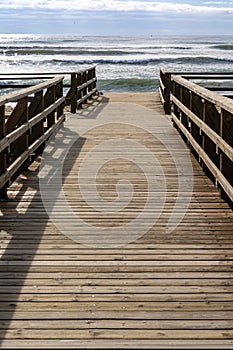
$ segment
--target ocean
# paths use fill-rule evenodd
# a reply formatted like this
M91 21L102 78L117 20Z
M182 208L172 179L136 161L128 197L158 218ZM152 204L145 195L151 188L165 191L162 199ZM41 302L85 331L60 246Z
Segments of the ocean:
M233 72L233 35L229 36L158 36L154 35L146 36L89 36L67 35L6 35L0 34L0 74L6 73L69 72L75 71L95 65L98 79L98 90L105 92L124 92L129 91L146 92L158 90L159 67L164 66L173 71L224 72Z

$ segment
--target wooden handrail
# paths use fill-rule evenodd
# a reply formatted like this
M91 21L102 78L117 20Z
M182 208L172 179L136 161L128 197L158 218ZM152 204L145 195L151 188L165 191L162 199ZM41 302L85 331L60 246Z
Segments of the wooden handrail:
M233 101L225 97L187 80L183 77L175 75L171 75L171 111L172 119L174 124L199 160L203 167L214 180L216 184L221 190L221 194L232 203L233 199L233 135L231 135L233 128Z
M186 115L200 128L200 132L204 132L216 145L219 148L226 154L231 161L233 161L233 148L226 142L215 132L203 121L201 120L192 112L180 102L177 98L173 96L172 99L173 103ZM174 113L172 113L172 116L174 116Z
M171 108L171 77L179 76L181 78L185 78L186 82L190 79L193 80L233 80L233 72L224 72L220 73L212 72L187 72L179 71L181 72L171 71L168 70L164 67L160 67L159 91L161 101L164 107L165 114L170 114ZM218 87L213 87L209 86L208 89L211 91L229 91L233 92L233 87L228 86L227 88L222 87L216 88ZM231 98L233 97L231 94L227 94L226 96Z
M71 83L64 85L70 88L65 97L63 94L63 80L64 76L54 76L59 73L38 73L34 74L28 73L17 73L12 75L11 73L0 74L0 80L4 80L4 77L10 79L18 80L22 78L27 79L44 79L50 76L50 80L34 85L0 96L0 198L7 198L7 189L9 185L30 163L42 150L44 142L65 119L63 112L64 106L70 104L72 113L75 113L77 108L79 108L97 92L96 84L97 80L96 75L95 66L75 72L63 72L71 75ZM6 112L6 105L11 104L11 112ZM3 86L7 89L7 83Z
M48 138L65 119L63 111L65 103L65 96L63 96L63 77L59 76L37 85L4 95L0 97L0 199L7 199L7 189L12 181L14 181L21 172L25 170L28 166L43 150L43 145ZM11 102L11 111L6 112L6 103L8 106Z
M63 81L63 77L59 76L51 79L45 82L38 84L34 86L28 87L19 91L15 91L2 96L0 96L0 106L1 106L9 102L13 102L17 99L18 100L25 97L31 95L29 94L34 94L44 89L44 88L48 88Z
M205 162L205 164L214 176L217 184L218 182L232 202L233 200L233 188L232 186L223 175L222 173L212 161L197 142L195 139L188 131L176 116L173 112L172 115L174 121L184 135L185 135L192 146L198 154L200 159Z
M62 72L56 73L52 72L44 73L6 73L0 74L0 81L15 80L15 81L24 80L33 80L54 78L58 75L70 75L70 82L63 83L63 88L68 88L68 92L66 94L66 105L71 105L71 112L75 113L77 108L81 108L83 103L87 102L88 97L90 100L97 92L96 83L97 85L96 67L94 66L87 68L83 69L76 72ZM26 86L23 84L11 84L0 84L0 89L14 88L18 89L22 89ZM27 88L36 86L31 84L27 84ZM85 94L89 96L86 98L84 98ZM18 92L15 92L17 97ZM40 84L35 85L39 86ZM11 93L14 94L14 92ZM1 96L0 99L1 102Z
M218 94L194 83L189 81L184 78L180 76L172 76L172 81L177 83L181 85L194 92L203 98L209 101L219 107L225 109L231 113L233 113L233 101L229 99L224 96Z
M47 115L51 113L57 108L64 102L65 102L65 98L64 96L60 98L54 103L54 104L49 107L45 109L40 113L14 130L2 139L0 141L0 152L1 152L6 148L10 146L10 144L17 140L18 138L24 134L34 126L45 118L46 118Z

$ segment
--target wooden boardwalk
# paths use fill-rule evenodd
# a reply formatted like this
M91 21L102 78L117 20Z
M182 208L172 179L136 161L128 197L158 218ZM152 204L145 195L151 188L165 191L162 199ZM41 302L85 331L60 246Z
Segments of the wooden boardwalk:
M122 178L131 179L136 193L126 211L121 214L117 212L104 215L85 203L80 193L75 193L78 187L76 173L79 162L97 142L108 139L109 135L133 138L162 155L164 171L167 180L165 205L161 214L147 232L136 239L122 246L103 247L93 233L93 246L84 245L70 238L59 230L44 208L41 196L38 177L40 162L39 158L10 187L9 194L11 201L0 203L0 249L1 254L0 285L0 335L2 348L191 348L233 348L233 212L221 198L213 183L206 177L197 161L192 156L194 186L190 205L181 222L172 233L166 234L164 230L175 203L174 186L178 186L174 166L160 143L156 143L151 135L138 128L130 128L117 123L110 128L99 127L89 131L73 145L69 164L65 163L64 190L74 212L93 226L116 227L126 224L135 218L145 205L147 191L146 180L137 165L119 159L110 166L106 163L97 180L98 189L104 199L112 202L116 197L116 182ZM140 94L116 94L97 97L88 107L69 117L79 124L98 120L100 114L113 103L122 115L127 102L137 104L145 125L147 124L147 111L152 116L163 112L158 95L150 93ZM167 140L178 132L169 124L163 131L167 136ZM148 211L146 221L153 223L154 212ZM89 234L87 229L77 227L81 237ZM66 218L67 212L60 206L58 210L61 218ZM94 190L89 183L89 175L87 171L87 188L92 195Z

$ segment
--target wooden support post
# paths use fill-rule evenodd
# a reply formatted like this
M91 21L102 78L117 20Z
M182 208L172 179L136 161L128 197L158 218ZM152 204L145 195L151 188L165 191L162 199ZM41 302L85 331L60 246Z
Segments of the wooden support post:
M80 72L78 73L77 74L77 85L78 87L82 85L82 73ZM82 96L82 90L80 89L78 89L77 96L77 101L78 101L82 98L83 94ZM77 107L79 110L82 106L82 104L78 102L77 105Z
M193 91L189 89L190 94L190 98L189 105L187 105L187 106L191 112L192 111L200 120L202 119L203 109L203 104L202 99L200 96L196 95ZM189 126L189 131L192 136L199 145L201 145L202 139L199 126L194 122L193 122L192 118L189 118L188 122ZM200 156L192 146L190 143L190 147L192 152L198 160L200 163Z
M24 117L26 108L27 106L27 97L23 97L18 100L17 103L6 122L6 134L8 134L14 130L14 129L23 124L22 119L24 122L25 118Z
M56 95L55 94L55 86L52 86L47 89L47 92L44 99L44 104L45 108L49 107L51 105L55 102ZM49 114L48 113L47 120L47 128L50 128L55 122L55 113L54 111Z
M17 152L15 152L12 144L12 152L16 153L17 155L18 156L24 152L28 148L29 144L29 133L27 132L19 138L15 143L14 149L15 148ZM18 123L18 127L28 121L28 96L26 96L19 101L19 103L21 107L21 114L20 119ZM25 167L29 165L29 164L27 161L25 164Z
M4 138L6 136L5 119L5 105L1 105L3 106L0 106L0 139ZM6 171L7 165L6 158L7 160L6 150L3 150L0 154L0 175L1 175ZM3 201L8 200L7 191L8 184L5 184L1 185L0 183L0 201Z
M206 114L205 123L214 131L219 135L220 135L220 111L216 105L216 104L212 102L206 101ZM220 163L219 153L216 152L216 145L214 141L210 138L207 136L205 136L205 151L212 161L217 167L219 170L219 161Z
M11 114L8 118L5 128L6 130L6 135L10 134L13 131L25 123L28 119L28 96L27 96L20 98L17 102L17 104ZM8 152L7 160L6 161L8 166L14 162L28 147L29 137L27 132L24 133L24 134L20 136L17 140L11 143ZM26 163L19 169L19 173L17 171L11 179L13 181L23 169Z
M87 82L88 80L88 71L84 71L82 75L82 82L83 84ZM83 96L86 96L88 92L88 88L86 87L84 87L83 90ZM87 100L89 99L85 98L83 101L84 104L87 104Z
M179 99L178 89L179 85L175 82L173 80L171 84L172 88L172 92L173 96L174 96ZM172 111L177 118L179 119L179 111L178 107L174 104L172 104L171 109L172 107ZM178 126L177 125L174 121L175 120L171 120L173 121L173 126L178 130Z
M177 86L178 94L178 98L181 103L182 103L183 99L182 98L182 87L179 83ZM182 124L182 112L179 108L178 110L178 118ZM181 135L182 136L179 126L178 125L178 130Z
M206 116L206 102L205 104L206 100L204 99L202 99L203 108L202 111L202 119L205 124ZM202 131L200 131L201 135L201 146L204 151L205 148L205 133ZM205 166L203 161L202 159L201 164L203 171L205 171Z
M164 96L164 108L165 114L170 114L171 112L171 73L167 72L165 72L164 75L164 83L165 87Z
M194 126L190 118L188 116L187 120L189 131L192 136L193 134L193 126ZM192 93L189 89L188 91L189 97L189 109L192 110ZM199 141L198 139L197 141Z
M55 99L57 100L63 96L63 83L62 81L60 82L56 85L55 92ZM63 115L64 107L64 103L60 104L62 105L59 105L56 111L56 116L57 120Z
M28 109L28 118L29 120L35 116L37 114L41 112L44 108L45 107L43 101L43 90L36 92L33 97L30 101L30 103Z
M92 69L92 78L91 76L92 79L96 77L96 69L94 66ZM93 82L91 86L91 90L94 90L96 87L96 82L97 81ZM93 97L93 95L97 94L95 93L92 95L90 96Z
M218 148L218 145L216 145L216 154L218 154L219 158L219 170L220 170L222 174L223 172L223 162L221 149ZM220 131L219 133L222 139L223 133L223 112L221 108L220 113ZM221 197L223 197L223 191L221 187L219 189ZM218 185L217 183L216 185Z
M77 105L77 88L78 84L77 73L72 73L71 76L71 113L76 113Z
M29 106L28 112L28 116L29 120L41 112L42 112L43 108L45 108L44 100L45 98L43 95L43 90L36 92ZM42 119L42 121L38 123L34 126L32 127L30 135L29 140L30 145L35 141L42 135L44 134L44 122ZM42 145L35 153L35 156L39 154L43 147ZM29 161L31 162L31 158Z
M86 73L86 81L88 81L92 79L92 72L90 68ZM91 90L91 85L92 84L88 85L87 90L87 94L88 92L88 95Z
M221 136L225 142L231 146L232 148L233 146L233 114L227 111L223 108L221 108L221 119L220 130ZM233 185L233 161L220 149L219 148L220 156L220 163L221 171L222 173L231 185L232 187ZM229 202L229 200L226 195L224 191L222 189L221 194L222 198L230 203L231 206L233 206L232 202Z

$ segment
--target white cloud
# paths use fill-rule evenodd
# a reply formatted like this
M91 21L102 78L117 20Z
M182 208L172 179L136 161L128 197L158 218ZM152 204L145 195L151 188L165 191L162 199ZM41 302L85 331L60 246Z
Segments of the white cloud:
M207 5L224 5L226 6L233 5L233 1L225 0L227 1L205 1L204 4Z
M232 0L230 3L208 1L201 5L194 5L189 3L177 2L178 3L170 2L163 2L143 0L130 0L126 1L122 0L87 0L83 1L71 0L10 0L2 1L0 0L0 9L20 9L24 8L33 9L66 10L79 11L83 11L87 10L92 11L122 11L126 12L135 11L146 11L156 13L170 13L195 14L204 14L233 13Z

